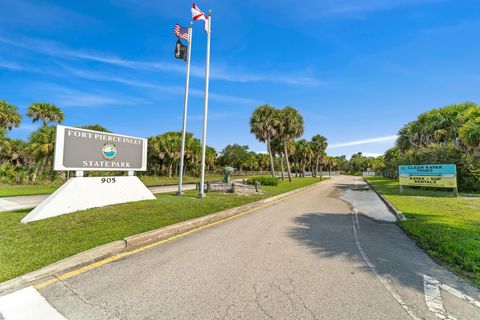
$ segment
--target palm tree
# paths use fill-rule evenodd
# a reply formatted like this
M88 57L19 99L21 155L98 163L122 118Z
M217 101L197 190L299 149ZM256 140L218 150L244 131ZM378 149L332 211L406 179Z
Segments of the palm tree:
M26 149L27 145L23 140L19 139L5 139L4 141L0 140L0 151L1 149L0 159L8 162L17 167L19 167L26 161L27 155Z
M32 133L29 140L29 144L28 148L30 153L32 157L36 162L34 175L33 178L33 182L35 182L38 172L42 172L47 171L47 168L53 164L54 146L55 141L56 129L54 126L42 126L40 129Z
M473 119L469 121L461 127L460 132L460 138L465 146L473 151L473 152L478 153L480 150L480 116L479 118Z
M279 121L279 113L277 109L266 104L256 108L252 115L250 119L250 130L256 137L260 142L266 142L270 160L271 174L275 177L275 171L272 152L270 144L272 139L276 139L278 135Z
M302 136L304 132L304 121L303 117L298 110L291 106L287 106L280 110L280 122L278 130L280 137L283 143L284 151L284 155L287 167L287 172L290 183L292 181L291 174L289 159L288 146L289 143Z
M48 123L53 122L62 123L64 119L64 114L56 105L48 103L41 103L37 102L33 103L29 106L27 115L33 119L32 123L37 123L40 119L43 123L43 126L46 127Z
M315 172L314 176L316 177L319 169L320 159L324 156L325 152L326 149L328 145L326 137L323 136L319 134L318 134L311 138L311 144L315 159Z
M276 139L271 141L271 149L273 154L277 156L278 156L278 161L280 162L281 170L281 176L282 182L284 179L284 167L283 163L284 155L283 156L284 151L283 144L281 140L280 139Z
M18 108L15 106L9 103L5 100L1 100L0 103L0 131L5 130L10 130L14 127L19 127L21 122L22 117L21 116L18 112Z
M305 139L302 139L296 142L296 153L297 153L300 160L301 170L301 174L300 172L301 177L305 177L305 169L307 162L309 162L311 155L312 151L310 143Z

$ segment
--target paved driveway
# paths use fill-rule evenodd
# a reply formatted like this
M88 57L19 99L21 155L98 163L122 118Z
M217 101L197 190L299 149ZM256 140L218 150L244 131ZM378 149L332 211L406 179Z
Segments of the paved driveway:
M437 319L449 317L459 319L480 319L480 292L437 264L425 254L393 223L365 216L352 214L355 204L355 195L348 203L340 199L348 189L361 182L356 177L338 177L309 191L235 219L198 231L86 272L39 290L35 299L43 299L53 313L58 312L66 319L334 319ZM380 216L390 214L383 207Z

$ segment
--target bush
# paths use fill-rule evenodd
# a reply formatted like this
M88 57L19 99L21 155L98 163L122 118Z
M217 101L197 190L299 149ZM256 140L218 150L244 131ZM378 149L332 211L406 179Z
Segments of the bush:
M278 178L269 176L260 176L256 177L253 177L247 180L246 183L246 184L253 185L257 182L264 186L277 186L279 182Z

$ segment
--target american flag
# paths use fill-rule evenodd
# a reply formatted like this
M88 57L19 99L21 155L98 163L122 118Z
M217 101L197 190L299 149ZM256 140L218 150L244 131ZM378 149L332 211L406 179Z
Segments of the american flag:
M178 24L176 24L174 28L174 34L179 38L181 38L187 41L189 41L188 28L182 27Z

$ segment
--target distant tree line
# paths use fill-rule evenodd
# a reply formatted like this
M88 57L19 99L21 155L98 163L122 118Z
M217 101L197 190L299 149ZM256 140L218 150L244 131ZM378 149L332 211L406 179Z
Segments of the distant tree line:
M459 188L463 191L480 191L480 106L471 102L450 105L420 114L417 119L405 125L399 132L395 147L388 150L384 155L385 168L392 170L400 164L425 164L430 163L434 164L449 163L457 165Z
M318 134L309 141L303 139L297 140L303 133L303 118L296 108L288 106L281 110L265 105L255 109L250 122L251 130L260 141L267 142L268 153L257 153L249 150L248 145L228 144L219 154L213 147L207 146L206 153L206 169L210 172L220 172L224 166L233 166L238 172L247 171L276 172L280 171L283 179L283 174L286 168L290 180L293 172L296 176L304 176L304 171L311 171L315 176L325 168L331 169L333 164L325 152L327 145L326 138ZM11 183L24 184L65 180L69 177L67 173L53 171L53 163L56 126L64 121L64 112L54 104L41 102L31 104L28 108L27 115L33 123L41 123L39 129L31 133L26 141L7 137L7 132L22 125L22 117L17 107L4 100L0 102L0 183ZM181 132L171 131L148 138L148 165L146 174L153 175L175 176L179 174ZM184 175L200 175L201 141L191 133L186 133ZM106 132L111 132L99 124L85 125L81 128Z
M399 130L395 146L389 149L381 156L376 158L364 156L360 153L354 154L349 161L343 162L341 170L351 173L359 173L368 169L393 177L397 177L398 166L404 164L457 164L457 170L459 187L460 191L480 192L480 106L471 102L465 102L431 110L421 114L413 121L407 124Z
M56 126L50 124L61 124L64 120L64 112L54 104L41 102L32 103L28 108L27 117L31 118L33 123L41 122L41 125L39 129L31 133L27 141L19 139L11 139L6 136L7 131L20 127L22 121L22 117L17 107L9 103L5 100L0 101L0 183L34 183L46 181L53 181L58 179L65 178L65 174L57 173L53 171L53 161L56 130ZM108 132L108 130L98 124L85 126L82 128L100 131Z

